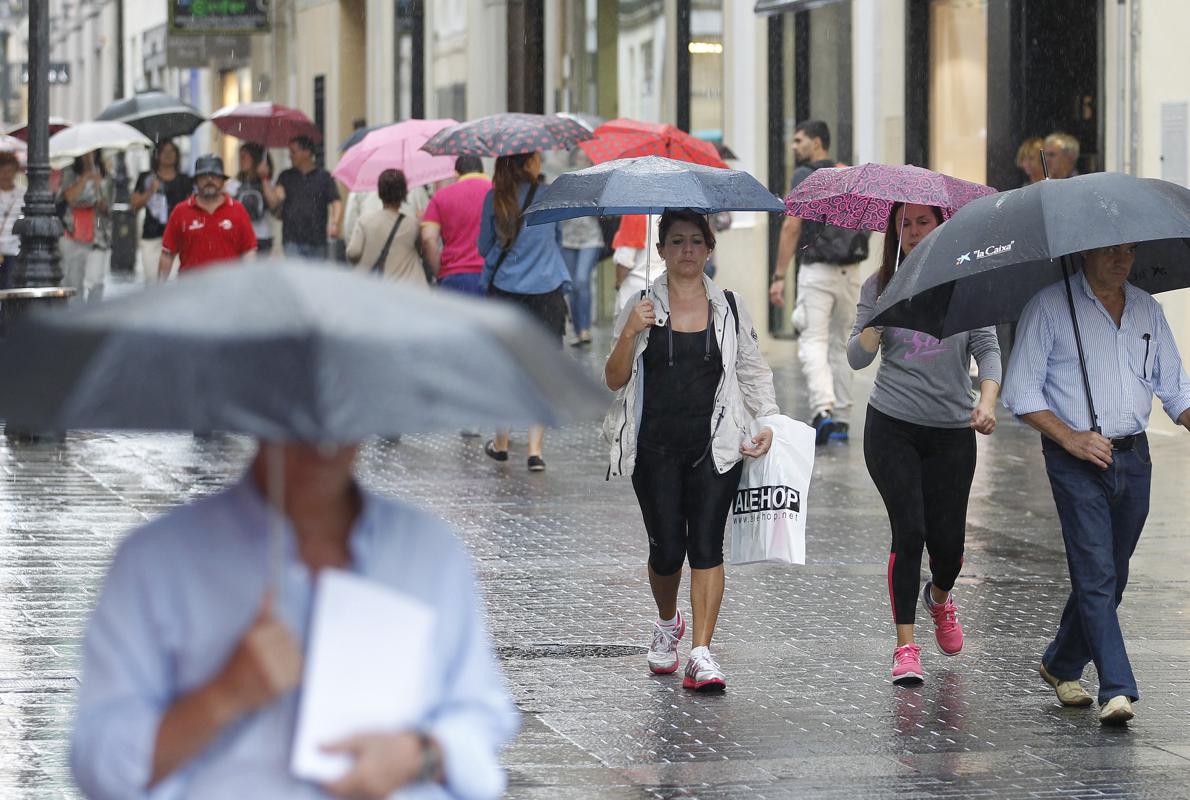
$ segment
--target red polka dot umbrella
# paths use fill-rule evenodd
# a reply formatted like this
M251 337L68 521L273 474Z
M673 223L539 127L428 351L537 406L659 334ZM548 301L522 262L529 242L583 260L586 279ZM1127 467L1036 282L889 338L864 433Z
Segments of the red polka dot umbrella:
M440 132L423 145L421 149L433 155L470 155L496 157L541 151L572 149L577 143L591 138L592 133L575 120L563 117L520 113L500 113L453 126Z
M622 117L605 123L595 129L593 138L578 145L595 164L623 158L632 158L654 155L697 164L721 168L728 168L713 143L698 138L671 125L643 122Z

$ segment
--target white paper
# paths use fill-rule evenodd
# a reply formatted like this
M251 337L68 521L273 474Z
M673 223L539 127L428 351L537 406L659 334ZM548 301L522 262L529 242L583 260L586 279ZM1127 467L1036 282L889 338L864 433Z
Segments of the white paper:
M349 755L324 753L322 747L360 733L401 730L416 725L425 710L425 692L430 665L430 646L435 613L427 604L360 576L342 570L322 569L319 575L306 656L297 725L291 759L291 771L299 778L320 782L333 781L345 775L352 765Z

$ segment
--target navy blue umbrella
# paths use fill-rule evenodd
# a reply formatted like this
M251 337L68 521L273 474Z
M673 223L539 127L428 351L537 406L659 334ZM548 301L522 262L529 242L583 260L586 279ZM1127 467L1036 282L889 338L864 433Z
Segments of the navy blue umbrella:
M699 165L657 156L646 156L605 162L589 168L561 175L526 210L525 218L528 225L543 224L577 217L634 214L660 214L671 208L687 208L705 214L727 211L761 211L784 214L784 203L747 172Z

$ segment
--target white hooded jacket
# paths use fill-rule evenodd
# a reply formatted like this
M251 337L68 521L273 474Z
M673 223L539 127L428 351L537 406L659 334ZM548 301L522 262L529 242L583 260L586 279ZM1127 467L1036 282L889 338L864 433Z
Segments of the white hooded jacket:
M764 425L766 418L778 414L771 370L761 355L753 322L737 296L738 328L724 292L704 275L704 285L712 306L714 330L723 357L723 372L716 390L711 421L711 456L719 474L725 473L743 458L738 448L750 437L752 419ZM649 331L645 330L636 336L631 374L627 383L620 389L604 421L603 432L610 448L610 463L608 477L631 476L635 465L637 436L643 411L644 384L643 355L648 343ZM656 326L664 326L669 317L668 276L664 273L652 283L651 296L655 306ZM636 302L630 302L621 310L614 328L613 351Z

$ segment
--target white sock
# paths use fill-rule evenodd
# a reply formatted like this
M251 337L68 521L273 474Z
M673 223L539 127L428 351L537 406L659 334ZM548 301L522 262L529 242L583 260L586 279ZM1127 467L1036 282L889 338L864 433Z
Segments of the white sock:
M707 646L694 647L690 652L690 659L695 659L701 657L710 655L709 647Z
M680 617L680 613L676 613L672 620L660 620L661 626L669 628L677 628Z

